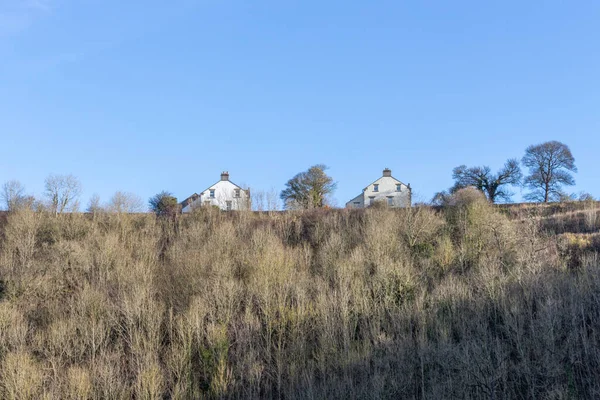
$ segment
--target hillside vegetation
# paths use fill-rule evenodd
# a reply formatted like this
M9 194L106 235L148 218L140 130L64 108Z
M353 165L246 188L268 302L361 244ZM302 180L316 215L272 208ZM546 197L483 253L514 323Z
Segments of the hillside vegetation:
M165 219L150 215L107 214L54 214L25 210L10 213L0 226L0 397L8 399L201 398L413 398L560 399L600 397L600 213L596 202L552 212L532 207L496 207L479 198L458 192L452 205L440 210L424 207L410 209L324 210L281 214L225 213L203 208L191 215Z

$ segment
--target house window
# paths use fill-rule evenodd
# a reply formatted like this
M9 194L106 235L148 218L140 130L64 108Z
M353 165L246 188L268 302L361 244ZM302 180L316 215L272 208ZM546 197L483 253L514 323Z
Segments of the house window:
M227 211L231 211L232 209L232 201L226 201L226 209Z
M210 198L215 198L215 189L210 189Z
M374 196L370 196L369 199L369 204L370 206L374 204L375 197Z
M356 202L353 202L354 207L356 208L360 208L360 202L358 201L354 201Z
M396 190L397 192L401 192L401 188L402 190L401 186L403 185L400 184L396 184Z
M372 186L374 186L373 190L374 192L378 192L379 190L379 184L375 184Z
M234 197L236 198L240 198L240 189L235 189L234 193Z
M387 200L388 206L393 206L394 204L393 197L387 197Z

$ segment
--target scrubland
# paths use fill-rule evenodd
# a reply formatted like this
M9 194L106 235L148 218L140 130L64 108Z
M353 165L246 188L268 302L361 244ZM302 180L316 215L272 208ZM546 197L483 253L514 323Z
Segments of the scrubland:
M9 214L0 225L0 398L15 399L295 398L520 399L600 398L600 214L595 203L553 213L534 207L495 207L474 196L459 193L452 206L437 210L423 206L398 211L377 207L366 210L323 210L293 213L223 213L207 209L176 218L108 213L54 215L40 211L22 210Z

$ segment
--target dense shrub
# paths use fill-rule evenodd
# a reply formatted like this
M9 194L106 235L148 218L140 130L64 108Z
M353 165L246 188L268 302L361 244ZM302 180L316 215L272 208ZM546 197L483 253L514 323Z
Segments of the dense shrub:
M468 193L459 193L444 210L421 207L411 209L319 210L276 214L228 213L202 209L190 215L173 218L127 214L53 215L23 209L10 215L2 227L0 254L0 398L333 398L595 398L600 396L600 279L597 236L552 236L537 216L509 219L507 213Z

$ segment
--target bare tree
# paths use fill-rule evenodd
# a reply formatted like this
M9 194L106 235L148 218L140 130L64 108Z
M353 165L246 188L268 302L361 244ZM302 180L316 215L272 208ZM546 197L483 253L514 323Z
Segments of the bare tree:
M311 167L306 171L296 175L286 183L286 188L281 192L280 197L284 202L287 209L294 209L298 208L303 209L319 208L325 206L329 195L336 189L337 184L324 171L328 168L324 165L320 164Z
M265 211L266 203L265 198L266 194L265 191L261 190L254 190L252 193L252 207L254 211L258 211L260 212Z
M541 144L529 146L526 150L525 155L522 160L523 165L529 169L529 175L525 178L524 185L532 191L525 196L528 200L547 202L558 199L562 192L562 185L572 186L576 183L570 172L578 172L575 164L575 160L568 146L558 141L550 141Z
M494 174L488 166L476 167L467 168L464 164L453 169L453 177L455 184L451 190L452 193L467 187L472 186L484 193L489 201L493 203L500 199L509 201L512 194L505 187L509 185L519 185L522 177L522 174L519 166L519 162L515 159L509 159L505 164L501 170Z
M103 208L101 205L100 199L99 195L95 193L96 194L93 194L88 203L88 205L86 211L89 213L95 214L103 210Z
M281 209L281 205L279 195L277 191L273 187L269 191L261 190L256 190L252 192L252 208L256 211L276 211Z
M593 195L587 192L581 191L577 196L577 200L583 202L592 202L596 201L596 200Z
M119 213L134 213L143 212L145 208L144 205L144 201L140 197L135 194L128 192L117 191L112 197L109 202L106 209L110 212Z
M0 194L0 199L7 211L13 211L26 205L30 202L29 197L25 195L25 189L19 181L15 180L11 180L3 184Z
M74 175L58 175L50 174L45 181L45 196L47 197L51 211L57 214L67 211L76 211L79 206L78 200L82 190L80 181Z
M281 209L281 205L280 200L277 194L277 191L273 188L270 189L270 190L266 192L266 209L271 212L276 211Z

